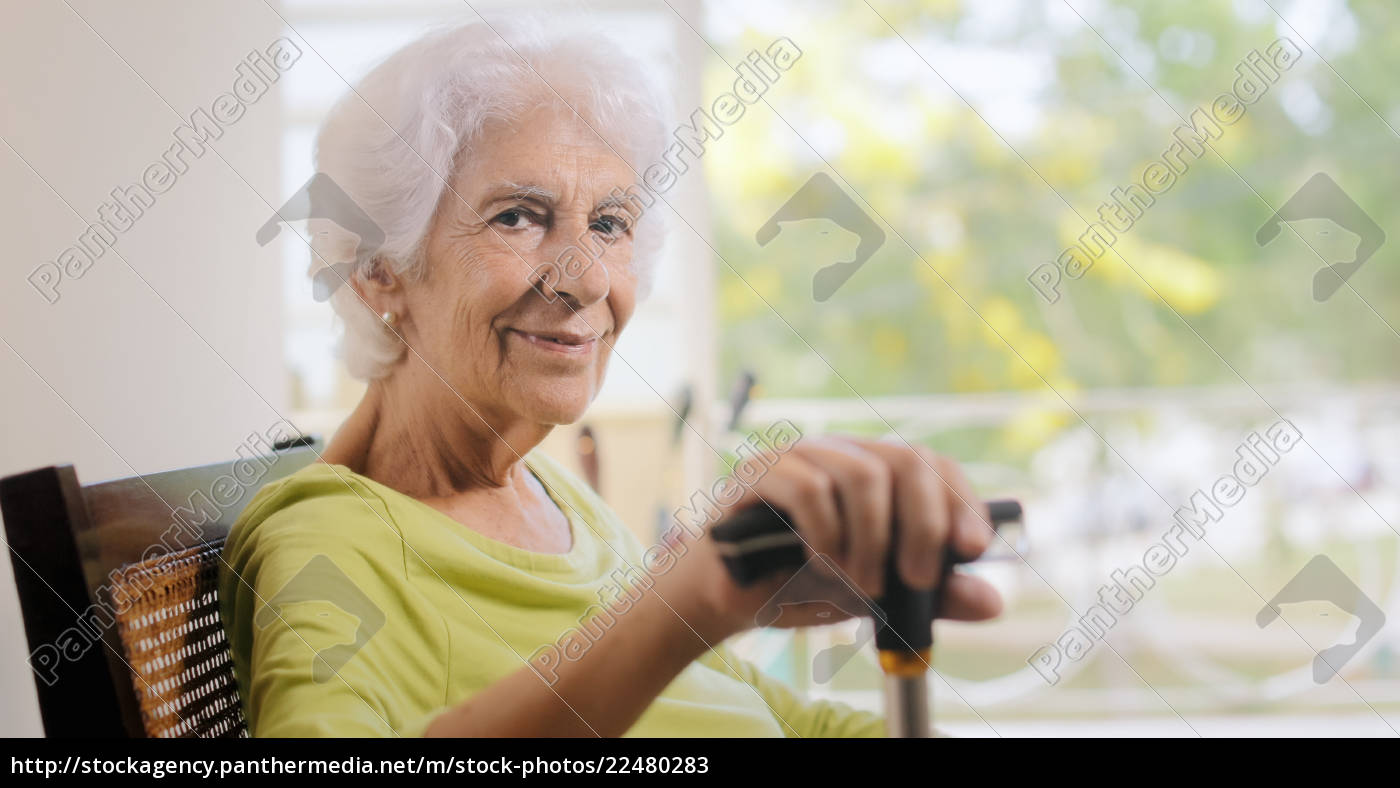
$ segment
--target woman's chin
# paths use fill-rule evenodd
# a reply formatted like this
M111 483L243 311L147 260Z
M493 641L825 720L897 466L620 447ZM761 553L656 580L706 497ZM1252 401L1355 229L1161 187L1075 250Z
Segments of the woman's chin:
M532 396L521 397L514 405L514 410L530 421L543 424L558 425L572 424L582 418L592 400L592 392L571 392L554 391L550 392L537 392Z
M540 423L556 426L562 426L576 423L582 419L587 407L572 409L558 409L540 413L536 420Z

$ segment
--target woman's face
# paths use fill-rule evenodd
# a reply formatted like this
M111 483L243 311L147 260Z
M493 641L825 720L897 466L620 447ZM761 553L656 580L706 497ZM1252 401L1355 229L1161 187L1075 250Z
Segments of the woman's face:
M412 325L405 337L423 359L484 417L518 417L540 424L568 424L580 418L602 384L611 347L634 312L637 278L632 266L633 218L613 198L635 182L633 171L587 126L566 109L538 108L510 125L489 125L444 194L427 241L426 277L405 284L405 307ZM551 272L548 286L539 285L543 272Z

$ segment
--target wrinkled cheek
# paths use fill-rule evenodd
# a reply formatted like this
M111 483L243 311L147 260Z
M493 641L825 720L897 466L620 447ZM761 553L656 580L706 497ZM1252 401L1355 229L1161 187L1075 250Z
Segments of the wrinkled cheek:
M639 272L635 264L630 260L611 269L610 292L609 299L614 315L615 323L619 332L630 319L635 307L639 280Z
M618 276L622 277L635 286L639 276L638 264L630 249L619 250L618 260L610 262L610 267Z
M443 310L450 315L449 325L450 334L442 338L441 347L454 369L463 371L471 378L500 369L503 357L500 338L492 329L491 323L481 305L471 298L459 297Z

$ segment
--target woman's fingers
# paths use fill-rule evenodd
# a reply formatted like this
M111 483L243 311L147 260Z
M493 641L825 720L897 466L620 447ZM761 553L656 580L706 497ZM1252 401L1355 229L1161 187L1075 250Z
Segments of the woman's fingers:
M941 577L945 549L953 524L950 502L953 497L935 469L931 451L926 456L918 450L895 444L866 441L862 445L885 460L894 471L895 518L898 524L896 539L896 567L905 583L912 588L926 589L935 588Z
M829 438L809 438L799 443L799 456L825 471L835 481L835 493L842 517L842 542L840 551L830 554L861 590L871 597L878 597L883 591L886 556L892 539L893 473L883 458L848 440Z
M964 621L979 621L994 618L1001 613L1003 605L1002 599L998 591L984 579L972 575L959 572L951 572L948 577L945 587L941 593L941 604L936 616L940 618Z
M905 583L914 588L927 589L936 587L942 577L948 549L960 560L973 560L982 554L990 543L993 534L984 503L977 497L958 464L923 447L873 441L859 441L860 445L885 459L894 472L895 518L897 523L896 550L896 567Z
M772 507L787 512L804 540L814 553L839 556L843 543L842 517L836 496L836 482L827 471L792 451L778 459L766 474L752 484L744 494L731 508L737 510L751 505Z
M950 488L953 528L950 537L950 546L960 561L971 561L981 556L997 537L987 506L974 492L960 465L946 457L934 454L934 466L944 483Z
M982 554L995 536L985 507L956 463L924 448L853 438L805 438L788 453L776 459L767 474L754 482L732 508L769 505L787 511L812 553L829 555L864 593L875 599L883 593L889 549L896 549L895 567L908 587L924 590L937 588L942 581L950 551L958 560L971 561ZM942 616L966 620L978 620L998 615L1002 601L992 585L971 576L950 573L942 594Z

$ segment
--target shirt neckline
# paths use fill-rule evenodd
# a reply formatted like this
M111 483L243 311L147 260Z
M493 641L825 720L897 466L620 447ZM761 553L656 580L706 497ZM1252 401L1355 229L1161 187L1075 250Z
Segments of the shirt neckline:
M542 464L529 454L522 460L569 522L572 548L566 553L547 553L530 551L490 537L457 521L443 512L419 500L341 465L320 462L316 463L352 476L372 487L391 510L397 506L406 506L449 528L453 535L466 541L483 553L501 562L523 570L559 573L571 573L589 565L596 557L598 536L587 523L580 523L583 513L567 493L567 484L541 468Z

